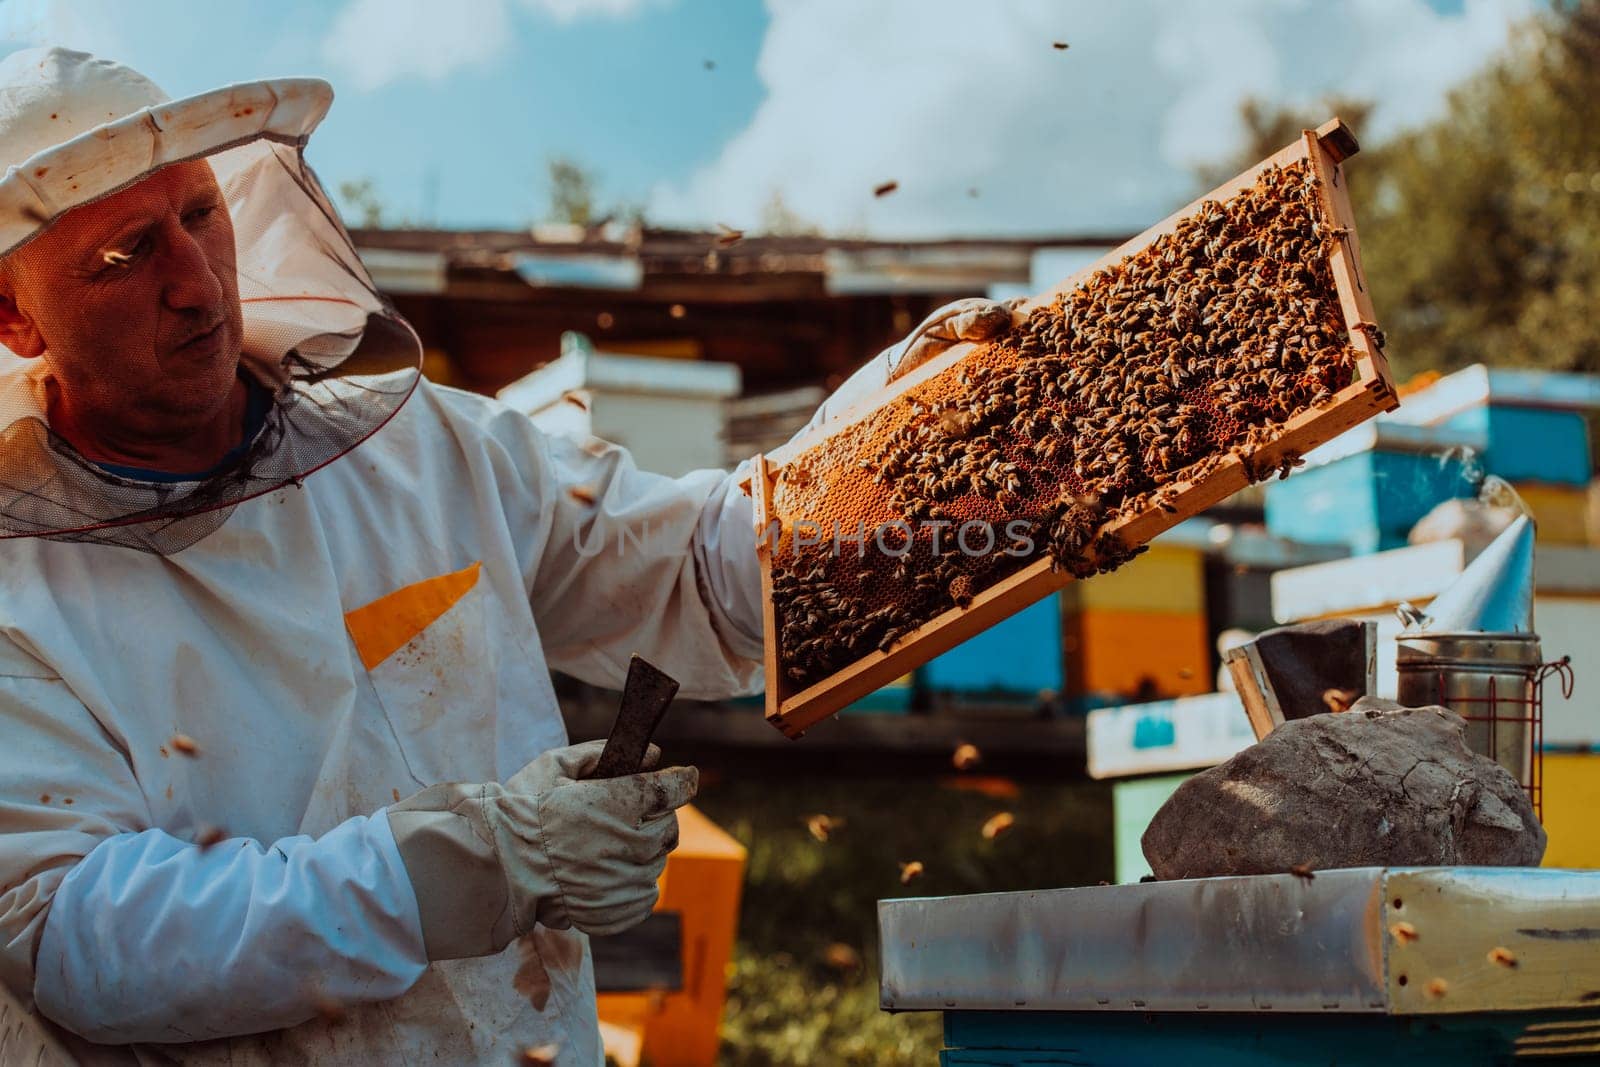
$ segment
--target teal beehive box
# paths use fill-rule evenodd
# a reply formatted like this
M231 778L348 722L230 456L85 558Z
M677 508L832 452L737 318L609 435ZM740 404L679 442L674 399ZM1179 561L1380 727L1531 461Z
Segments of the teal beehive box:
M1511 482L1586 486L1594 474L1592 444L1588 421L1600 408L1600 375L1486 367L1479 364L1447 376L1404 398L1400 408L1387 420L1423 426L1437 426L1481 437L1483 470Z
M1265 520L1271 535L1310 545L1343 546L1354 554L1366 554L1404 545L1411 527L1436 505L1448 499L1475 496L1482 473L1483 434L1468 429L1412 426L1379 420L1357 428L1307 456L1307 466L1286 480L1270 482L1266 491Z
M1591 444L1587 419L1582 412L1495 404L1466 410L1446 420L1440 425L1482 435L1486 443L1482 459L1484 471L1514 483L1529 482L1586 487L1593 474Z
M1033 706L1044 692L1060 693L1064 683L1060 601L1053 594L1019 611L928 662L920 670L920 680L941 704L1014 703Z

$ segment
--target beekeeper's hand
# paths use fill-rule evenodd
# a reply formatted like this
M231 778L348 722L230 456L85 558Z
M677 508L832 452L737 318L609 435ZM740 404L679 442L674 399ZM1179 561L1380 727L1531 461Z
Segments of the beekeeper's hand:
M546 752L502 784L447 784L430 787L388 808L389 824L417 896L429 960L492 955L537 924L558 929L573 927L592 935L618 934L647 918L657 898L657 879L679 838L675 810L694 798L699 774L693 767L671 767L608 780L584 780L599 759L604 742L596 741ZM644 766L655 768L661 752L651 745Z
M826 399L801 434L842 413L855 404L871 398L886 386L959 343L997 340L1014 326L1020 300L995 301L976 297L957 300L934 311L905 338L886 349L858 370Z

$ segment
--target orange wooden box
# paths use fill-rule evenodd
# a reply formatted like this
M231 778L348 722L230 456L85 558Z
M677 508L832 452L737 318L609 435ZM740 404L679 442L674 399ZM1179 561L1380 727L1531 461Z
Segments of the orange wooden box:
M1153 700L1211 692L1213 680L1209 655L1207 622L1204 615L1138 611L1095 610L1063 614L1063 638L1066 668L1065 689L1071 695L1111 695L1128 700Z
M950 608L884 651L874 651L798 692L780 669L776 612L772 594L772 545L767 536L775 476L788 462L907 391L952 367L978 346L965 343L913 370L873 398L767 455L756 455L748 488L754 501L755 529L764 577L767 719L789 737L798 737L806 728L1070 582L1070 575L1052 570L1050 560L1042 558L977 594L966 608ZM1247 457L1257 469L1270 469L1286 456L1302 454L1379 413L1399 406L1385 357L1370 334L1359 326L1376 318L1359 268L1359 245L1341 162L1358 150L1353 136L1340 120L1334 119L1164 220L1023 306L1023 311L1045 305L1174 229L1208 199L1223 200L1253 185L1263 170L1308 160L1318 176L1328 220L1347 231L1328 257L1350 342L1357 355L1354 381L1330 400L1287 421L1281 435ZM1251 483L1243 459L1233 454L1205 477L1179 485L1170 513L1157 506L1107 525L1129 547L1141 545L1177 523L1222 500Z
M608 1054L624 1067L646 1062L653 1067L711 1067L717 1060L720 1024L726 996L726 973L736 936L746 861L745 848L691 805L679 809L680 844L670 856L659 882L660 896L655 910L680 912L683 947L683 989L668 994L632 993L600 994L597 999Z

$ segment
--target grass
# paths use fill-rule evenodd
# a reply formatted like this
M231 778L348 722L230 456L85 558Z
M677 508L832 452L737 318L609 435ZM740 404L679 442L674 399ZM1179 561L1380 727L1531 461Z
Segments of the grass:
M724 1021L722 1062L733 1067L890 1067L937 1062L941 1031L937 1013L886 1014L878 1009L876 903L880 899L1084 885L1112 877L1110 787L1096 783L1014 785L996 780L964 778L965 790L929 780L783 778L763 781L727 779L705 783L696 804L750 849L746 887ZM818 812L845 820L825 844L813 839L805 818ZM1017 816L1012 830L990 842L979 833L986 819L1002 810ZM902 887L899 864L914 859L926 865L923 877Z

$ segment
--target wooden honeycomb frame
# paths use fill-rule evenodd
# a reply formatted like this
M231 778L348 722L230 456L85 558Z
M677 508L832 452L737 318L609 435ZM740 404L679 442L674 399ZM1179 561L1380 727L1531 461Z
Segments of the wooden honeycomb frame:
M1130 547L1142 545L1167 529L1230 496L1250 483L1246 463L1258 471L1271 469L1287 456L1302 454L1375 415L1399 406L1385 356L1370 331L1357 325L1375 321L1371 301L1361 273L1355 222L1341 164L1359 149L1351 131L1337 117L1163 220L1023 306L1023 312L1045 305L1173 230L1206 200L1223 200L1253 185L1262 171L1307 160L1315 171L1328 222L1346 230L1328 257L1350 343L1357 356L1352 383L1321 404L1292 416L1278 437L1245 456L1231 454L1207 474L1177 486L1170 512L1153 504L1140 513L1112 520L1106 528ZM902 377L873 398L769 454L755 456L751 484L763 585L767 720L792 739L809 727L1074 580L1066 572L1052 570L1049 558L1039 559L974 596L967 608L949 608L884 651L872 651L829 676L796 691L779 666L779 628L772 588L773 542L763 535L768 528L774 481L786 463L915 386L943 372L979 346L962 344Z

